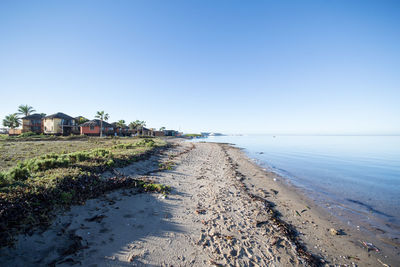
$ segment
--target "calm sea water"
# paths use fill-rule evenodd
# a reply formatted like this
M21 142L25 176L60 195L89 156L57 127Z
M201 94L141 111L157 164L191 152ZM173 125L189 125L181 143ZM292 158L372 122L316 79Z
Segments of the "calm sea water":
M259 135L249 135L245 136L228 136L212 137L196 140L201 141L234 143L237 147L244 148L246 153L260 165L273 171L284 177L291 183L300 188L313 199L349 224L373 231L391 238L400 237L400 136L281 136Z

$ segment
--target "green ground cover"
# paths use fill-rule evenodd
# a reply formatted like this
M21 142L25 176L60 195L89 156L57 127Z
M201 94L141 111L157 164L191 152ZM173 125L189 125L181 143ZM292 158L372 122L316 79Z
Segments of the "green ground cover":
M7 162L7 157L13 157L20 160L12 160L10 164L0 172L0 245L8 245L12 240L10 239L17 230L28 229L38 225L45 225L50 222L49 215L55 208L79 203L113 189L134 187L144 191L152 191L167 193L169 188L165 186L124 177L114 178L105 180L100 178L101 173L112 168L125 166L135 161L144 159L161 148L166 146L166 142L157 138L115 138L111 139L93 138L78 141L6 142L1 142L1 162Z

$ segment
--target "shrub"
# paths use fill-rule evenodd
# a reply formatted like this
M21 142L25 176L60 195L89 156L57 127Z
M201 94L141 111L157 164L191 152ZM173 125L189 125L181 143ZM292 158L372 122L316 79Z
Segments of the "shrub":
M39 134L29 131L31 132L26 132L19 135L18 137L20 138L24 138L33 136L37 136Z
M106 165L110 167L114 166L114 161L111 159L109 159L106 163Z
M15 180L13 181L23 181L27 179L30 175L30 174L26 166L21 162L19 162L16 166L6 173L2 175L4 175L9 181Z
M136 141L136 146L140 146L153 147L155 144L154 140L150 139L146 139L148 138L144 139L143 139L137 142Z
M170 187L162 184L156 184L150 183L148 184L144 184L143 187L146 190L144 191L157 192L163 193L165 194L169 192L170 191Z
M9 181L4 173L0 172L0 187L1 187L9 185L10 181Z
M61 200L64 204L68 204L71 203L74 195L74 194L73 190L72 192L63 192L60 194L60 198Z

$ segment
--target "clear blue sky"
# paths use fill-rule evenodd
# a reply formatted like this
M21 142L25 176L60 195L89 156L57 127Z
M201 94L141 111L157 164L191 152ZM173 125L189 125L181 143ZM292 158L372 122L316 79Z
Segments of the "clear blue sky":
M37 1L1 0L0 5L0 83L1 97L0 118L16 111L19 104L29 104L38 111L49 114L61 111L73 116L82 115L92 119L98 109L110 113L110 121L124 119L129 122L138 119L147 121L149 127L179 128L186 132L213 131L229 133L342 133L387 134L400 133L400 1L344 1L206 1L202 0L174 1Z

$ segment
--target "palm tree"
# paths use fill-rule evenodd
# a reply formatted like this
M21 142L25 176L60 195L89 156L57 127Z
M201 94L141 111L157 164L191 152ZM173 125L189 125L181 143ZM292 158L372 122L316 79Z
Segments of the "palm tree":
M120 121L116 122L116 126L117 130L119 127L119 132L118 130L119 135L123 135L124 129L126 127L125 120L118 120Z
M146 122L144 121L137 120L135 121L138 126L139 129L141 129L141 135L143 135L143 129L146 125Z
M135 130L138 126L135 121L134 122L130 122L129 125L128 125L131 130Z
M167 130L166 129L166 127L162 127L158 130L161 131Z
M18 114L22 115L27 116L36 111L33 107L26 105L20 105L18 108Z
M125 122L125 120L119 120L116 124L117 127L122 128L126 127Z
M7 115L3 121L3 125L12 129L16 128L20 126L20 119L18 117L17 113Z
M97 111L97 114L95 116L96 118L100 119L101 124L100 125L100 137L102 137L103 127L103 120L107 121L109 118L109 114L104 112L105 111Z
M143 127L146 126L146 122L144 121L137 120L135 121L130 123L129 126L130 129L135 130L141 129L141 132L143 136Z

